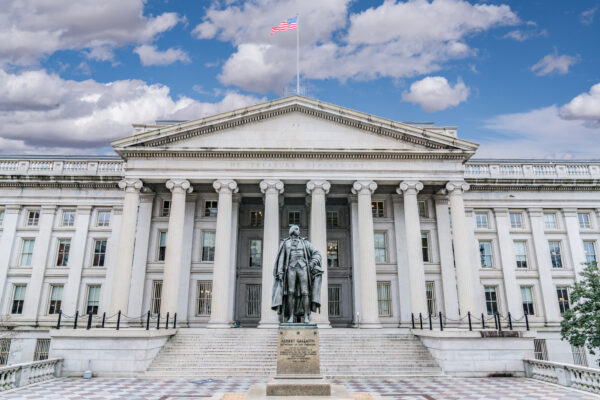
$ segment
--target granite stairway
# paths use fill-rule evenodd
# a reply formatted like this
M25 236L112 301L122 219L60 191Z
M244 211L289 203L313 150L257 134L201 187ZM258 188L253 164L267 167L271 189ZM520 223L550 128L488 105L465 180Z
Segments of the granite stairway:
M177 334L168 341L153 361L143 377L158 378L224 378L228 377L245 378L266 378L275 375L276 365L277 329L262 329L240 328L238 329L180 329ZM371 330L349 329L320 329L321 373L327 377L345 379L364 377L390 378L404 376L441 376L442 371L426 349L416 337L398 329L375 329Z

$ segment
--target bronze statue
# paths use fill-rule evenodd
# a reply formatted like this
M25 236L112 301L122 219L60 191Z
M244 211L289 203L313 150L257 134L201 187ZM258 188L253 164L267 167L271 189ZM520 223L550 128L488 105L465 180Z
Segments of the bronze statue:
M324 270L321 266L322 255L308 240L300 237L300 228L296 225L291 225L288 238L284 239L280 245L273 273L275 279L272 292L272 309L284 316L284 321L292 323L303 318L305 323L310 323L310 313L320 310L321 281Z

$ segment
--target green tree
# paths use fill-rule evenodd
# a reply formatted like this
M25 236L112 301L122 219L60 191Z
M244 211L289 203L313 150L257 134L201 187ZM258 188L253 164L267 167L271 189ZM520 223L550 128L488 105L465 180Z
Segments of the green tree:
M571 292L571 301L572 307L563 314L563 319L561 323L561 337L574 346L585 346L593 355L600 346L600 271L595 263L588 263L582 272L580 281L576 283Z

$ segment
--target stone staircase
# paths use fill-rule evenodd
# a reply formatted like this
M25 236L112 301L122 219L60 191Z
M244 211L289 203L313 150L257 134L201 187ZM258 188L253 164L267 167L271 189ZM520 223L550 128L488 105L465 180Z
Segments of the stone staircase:
M182 329L165 344L144 375L144 377L163 378L183 377L204 378L266 378L275 375L276 365L277 330L245 328L231 329L191 329ZM441 376L442 371L426 349L416 337L398 329L320 329L320 343L321 371L326 377L347 379L361 377L389 378L403 376Z

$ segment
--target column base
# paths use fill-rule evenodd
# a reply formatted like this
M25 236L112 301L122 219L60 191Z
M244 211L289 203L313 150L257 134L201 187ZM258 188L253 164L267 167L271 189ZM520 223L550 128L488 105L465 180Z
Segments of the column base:
M328 329L332 328L330 323L327 321L323 322L315 321L316 324L319 329Z
M279 323L277 320L276 322L270 321L263 322L261 321L257 327L257 328L262 329L276 329L279 327Z

